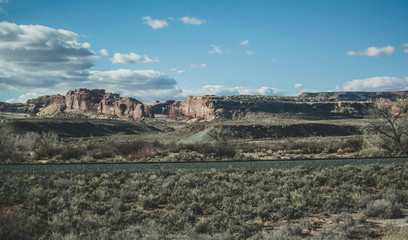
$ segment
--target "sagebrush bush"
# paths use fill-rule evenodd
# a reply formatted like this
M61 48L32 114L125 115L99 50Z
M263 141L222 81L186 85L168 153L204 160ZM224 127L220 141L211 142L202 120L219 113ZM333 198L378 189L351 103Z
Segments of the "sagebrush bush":
M390 200L383 199L379 199L368 204L366 210L365 208L364 214L368 217L376 217L389 219L390 218L397 218L401 216L402 214L401 209L401 205L395 202L391 202Z
M146 157L150 157L154 155L155 153L154 149L152 148L152 144L147 142L132 140L134 141L129 141L117 143L115 147L118 154L124 156L126 159L131 160L138 158Z
M0 213L0 239L14 240L27 239L31 239L29 229L27 229L28 226L27 217L25 214L12 210L2 210Z
M395 229L394 229L389 233L385 235L382 239L385 240L397 240L408 239L408 227L400 227Z

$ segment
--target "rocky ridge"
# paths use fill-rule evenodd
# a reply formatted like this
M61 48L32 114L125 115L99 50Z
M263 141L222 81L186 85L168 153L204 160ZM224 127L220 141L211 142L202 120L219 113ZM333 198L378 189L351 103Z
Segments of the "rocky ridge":
M298 97L255 96L244 96L236 96L220 97L216 96L188 97L183 101L177 101L172 104L167 106L167 112L170 117L176 117L199 118L207 120L211 120L219 118L232 119L242 119L249 118L283 116L293 118L324 119L352 117L361 117L365 114L367 109L372 106L372 102L368 101L332 101L326 100L314 101L310 99L305 99Z
M134 120L139 120L145 118L154 118L155 113L172 118L185 120L189 122L195 122L199 120L208 121L216 119L240 119L253 118L276 117L310 119L325 119L359 117L363 117L376 99L382 98L394 101L399 98L408 96L408 91L390 92L337 92L303 93L296 97L249 95L225 96L191 96L182 101L169 100L164 103L156 101L153 106L144 104L134 98L125 98L113 93L105 93L105 90L96 89L92 90L86 89L77 89L73 91L68 91L66 95L49 95L29 100L24 104L16 104L0 103L0 112L26 113L41 117L75 117L110 118Z
M8 112L25 113L40 117L79 117L102 118L112 118L133 120L137 120L145 118L154 118L153 107L149 105L146 105L135 99L120 97L120 94L105 93L105 90L96 89L92 90L86 89L77 89L74 91L68 91L65 96L59 95L48 95L28 100L26 104L16 104L0 103L0 112Z

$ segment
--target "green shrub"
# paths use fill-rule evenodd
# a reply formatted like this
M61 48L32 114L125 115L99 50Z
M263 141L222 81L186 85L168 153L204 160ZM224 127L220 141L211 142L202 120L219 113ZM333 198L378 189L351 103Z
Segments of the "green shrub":
M387 234L381 239L386 240L397 240L408 239L408 227L401 227L399 228L394 229L389 233Z
M149 143L142 141L127 141L125 142L117 143L116 146L116 152L123 156L127 159L130 160L138 158L146 157L150 157L154 156L155 153L153 149Z
M65 160L77 159L78 160L83 156L86 154L86 150L78 146L64 145L60 151L60 159Z
M1 128L0 131L0 160L3 161L9 160L14 154L15 152L15 147L13 139L11 139L12 135L7 131L6 132L4 128Z
M372 202L371 202L366 206L368 207L364 210L364 214L368 217L376 217L388 219L391 218L397 218L401 216L402 214L401 210L401 206L397 203L394 203L388 200L383 199L379 199Z
M28 226L27 216L23 213L12 210L4 210L0 212L0 239L16 240L25 239L31 239L30 233L27 228Z

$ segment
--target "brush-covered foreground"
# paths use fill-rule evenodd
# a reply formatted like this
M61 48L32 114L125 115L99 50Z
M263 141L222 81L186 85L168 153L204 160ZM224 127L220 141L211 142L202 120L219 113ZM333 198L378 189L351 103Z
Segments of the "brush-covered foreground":
M381 239L394 239L408 234L406 212L408 201L408 164L393 164L384 166L380 165L371 165L364 167L345 166L340 168L317 170L298 169L285 171L275 170L251 172L231 169L227 171L181 172L177 173L160 170L153 172L137 173L115 172L76 174L60 172L51 174L5 174L0 176L0 239Z

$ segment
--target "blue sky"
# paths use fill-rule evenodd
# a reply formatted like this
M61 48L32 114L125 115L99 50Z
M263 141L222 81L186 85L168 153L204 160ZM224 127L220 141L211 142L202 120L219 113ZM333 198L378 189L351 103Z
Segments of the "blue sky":
M0 0L0 101L21 102L39 95L61 93L80 87L101 88L150 103L155 100L182 99L189 95L214 94L219 95L254 94L279 95L296 95L303 91L387 91L408 89L408 1L345 0L341 1L259 1L176 1L136 1L126 0L110 1Z

